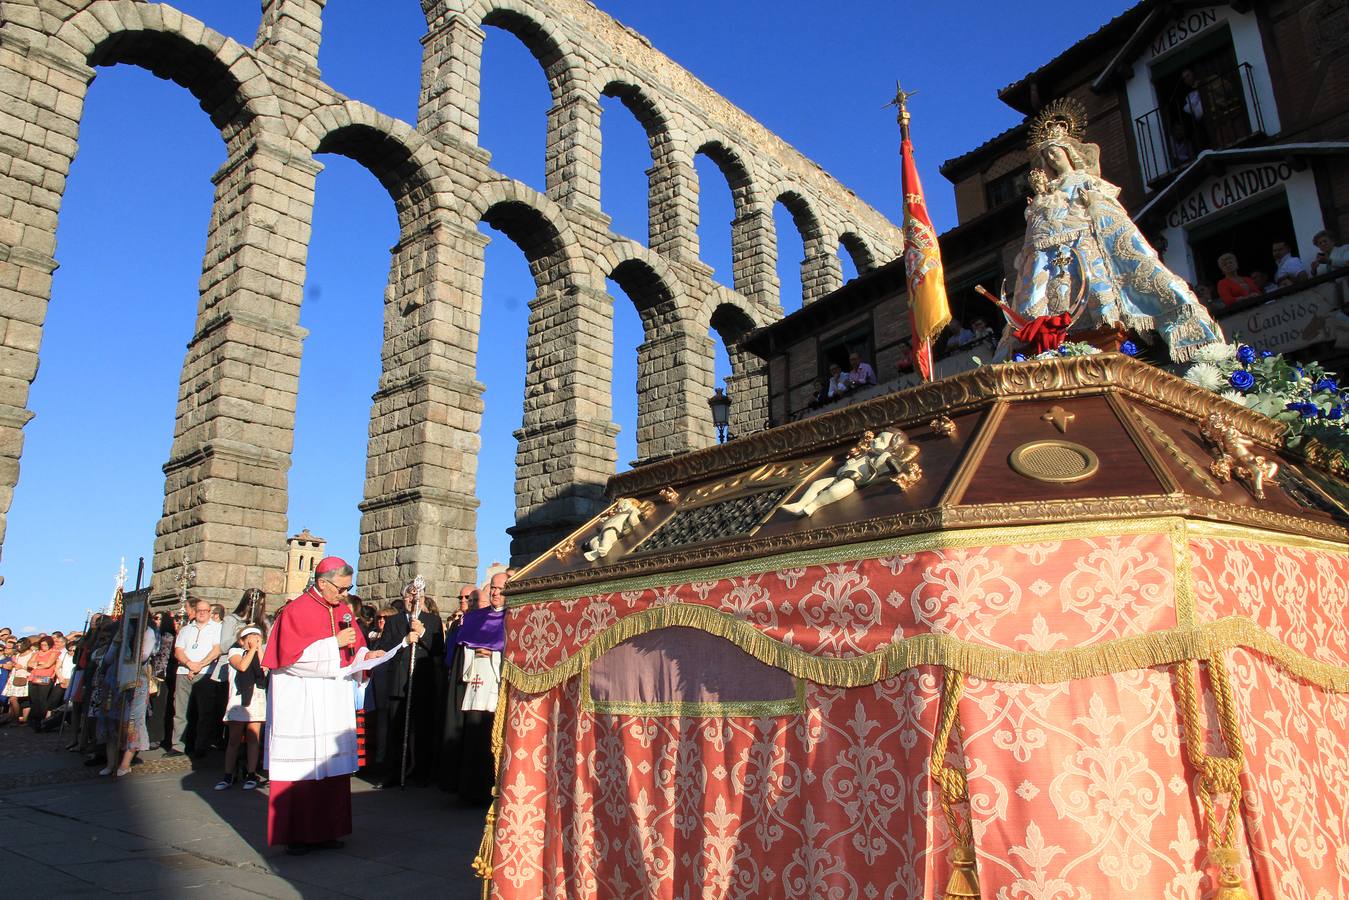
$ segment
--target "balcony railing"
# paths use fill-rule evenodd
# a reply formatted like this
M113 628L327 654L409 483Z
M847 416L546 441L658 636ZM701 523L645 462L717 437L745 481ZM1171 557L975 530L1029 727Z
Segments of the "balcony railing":
M1145 181L1151 185L1192 161L1204 150L1229 148L1256 134L1265 134L1265 126L1254 81L1252 65L1243 62L1233 70L1211 76L1196 84L1204 114L1196 120L1178 106L1158 107L1136 118L1135 123L1138 148Z

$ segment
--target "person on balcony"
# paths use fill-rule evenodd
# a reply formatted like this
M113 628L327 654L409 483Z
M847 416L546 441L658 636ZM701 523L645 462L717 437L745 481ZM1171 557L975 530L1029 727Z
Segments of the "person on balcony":
M948 327L948 335L946 343L946 350L948 354L956 352L974 342L974 335L972 331L964 326L963 322L953 317Z
M848 373L843 371L836 362L829 365L829 383L828 396L832 399L837 399L848 392L852 386Z
M1253 277L1240 275L1237 256L1229 252L1218 257L1217 263L1224 276L1217 284L1219 299L1224 307L1233 305L1243 300L1262 294L1262 289Z
M1280 288L1290 286L1297 282L1308 280L1308 271L1306 266L1299 257L1292 255L1290 242L1280 240L1273 243L1272 252L1276 265L1273 281L1276 286Z
M1183 133L1187 142L1197 152L1213 146L1208 131L1202 87L1194 71L1187 68L1181 72L1181 83L1178 92Z
M1313 242L1318 252L1311 265L1310 272L1312 277L1325 274L1334 269L1349 268L1349 245L1342 245L1336 246L1336 238L1329 230L1323 230L1314 235Z
M971 324L971 331L974 343L978 343L986 341L992 343L996 341L996 336L992 329L984 318L974 318Z
M854 351L849 355L850 370L847 374L850 382L854 387L877 384L877 379L872 366L863 360L860 354Z

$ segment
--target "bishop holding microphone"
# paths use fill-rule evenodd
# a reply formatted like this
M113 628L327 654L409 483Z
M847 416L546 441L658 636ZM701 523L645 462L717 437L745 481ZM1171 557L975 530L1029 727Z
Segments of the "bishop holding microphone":
M340 558L327 556L316 565L314 584L280 610L269 637L262 663L271 673L268 754L270 784L268 810L268 844L286 844L291 854L342 846L340 839L352 831L350 777L358 768L355 712L350 678L365 678L371 662L385 658L386 651L370 651L359 628L355 628L345 598L353 583L353 568ZM415 642L424 630L420 622L414 622L406 642ZM394 655L401 647L387 651Z

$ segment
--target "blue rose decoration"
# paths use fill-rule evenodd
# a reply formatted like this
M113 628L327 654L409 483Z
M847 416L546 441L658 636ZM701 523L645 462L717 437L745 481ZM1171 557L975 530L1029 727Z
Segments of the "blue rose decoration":
M1342 406L1337 404L1332 406L1327 416L1328 419L1334 420L1338 420L1342 418L1344 414L1344 410Z
M1060 356L1068 356L1071 351L1067 346L1060 346L1057 351Z
M1243 369L1235 371L1230 375L1229 380L1232 386L1243 392L1250 390L1255 385L1255 378L1251 373Z
M1275 355L1272 351L1266 350L1259 350L1259 358L1263 360L1271 358Z
M1138 351L1137 345L1132 340L1125 340L1120 347L1120 352L1128 356L1133 357L1137 355Z
M1337 392L1339 389L1338 383L1332 378L1323 378L1314 385L1314 390L1321 391Z
M1023 362L1027 360L1027 356L1022 353L1015 353L1012 358L1012 362Z
M1248 365L1255 361L1256 357L1256 351L1248 345L1241 345L1237 352L1237 358L1243 365Z

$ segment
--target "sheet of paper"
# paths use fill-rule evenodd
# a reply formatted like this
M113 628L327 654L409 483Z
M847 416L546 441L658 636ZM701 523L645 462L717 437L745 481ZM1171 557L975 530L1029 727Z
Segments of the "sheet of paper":
M337 677L344 678L363 672L371 671L401 654L396 650L374 659L368 654L348 666L339 668Z

